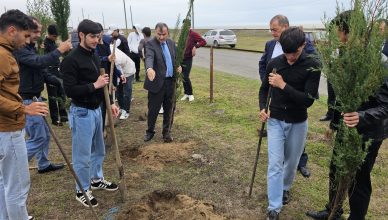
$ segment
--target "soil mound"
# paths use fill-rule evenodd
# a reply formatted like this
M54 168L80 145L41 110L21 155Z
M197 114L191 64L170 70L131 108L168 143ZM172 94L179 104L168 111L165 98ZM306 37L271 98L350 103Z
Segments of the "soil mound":
M180 143L176 143L172 143L154 144L143 146L145 147L130 150L125 152L121 151L122 155L127 156L132 159L132 161L142 164L148 168L152 170L158 171L163 169L167 164L172 163L180 163L187 162L195 146L195 142Z
M123 210L118 216L118 220L152 220L156 219L161 220L220 220L226 219L221 216L214 213L214 206L211 204L199 201L192 198L186 195L181 195L176 192L164 191L156 191L148 196L148 202L141 204L136 204L128 208Z

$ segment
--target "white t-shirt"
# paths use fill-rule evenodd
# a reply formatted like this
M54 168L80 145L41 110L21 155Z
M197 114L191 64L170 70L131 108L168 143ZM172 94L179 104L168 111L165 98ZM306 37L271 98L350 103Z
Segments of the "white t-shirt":
M279 41L277 41L274 48L272 55L271 59L272 58L274 58L278 56L283 54L283 52L281 44L280 45Z

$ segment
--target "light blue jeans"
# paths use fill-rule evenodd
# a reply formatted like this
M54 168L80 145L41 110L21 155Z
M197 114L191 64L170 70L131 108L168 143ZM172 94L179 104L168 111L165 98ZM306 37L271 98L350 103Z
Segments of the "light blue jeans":
M105 149L102 126L102 116L100 107L94 110L78 107L72 104L70 108L69 118L69 122L72 132L72 155L73 167L77 175L84 190L89 190L91 179L96 180L103 179L103 172L102 167L105 154ZM80 191L79 187L76 183L76 191Z
M27 157L27 153L23 130L13 132L0 132L0 220L27 220L28 218L26 203L30 186L30 177Z
M307 120L300 123L288 123L276 119L270 118L267 125L268 137L268 161L267 184L268 197L269 203L268 210L275 210L276 212L280 212L282 205L283 190L289 190L294 180L299 160L303 151L306 139L308 125Z
M35 156L37 161L39 171L40 170L45 169L50 165L50 161L48 159L48 154L50 138L50 133L48 128L42 116L36 116L26 115L26 125L25 130L29 138L26 140L26 144L28 156L28 162ZM23 105L30 105L33 101L32 99L28 99L23 101ZM40 97L38 101L41 101Z

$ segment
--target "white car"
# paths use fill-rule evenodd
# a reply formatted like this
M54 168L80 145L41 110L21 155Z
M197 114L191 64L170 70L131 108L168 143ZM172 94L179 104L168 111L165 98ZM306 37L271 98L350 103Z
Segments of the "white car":
M218 29L214 30L211 30L207 32L203 35L203 37L206 41L207 45L211 46L218 47L221 45L228 45L232 48L234 48L237 42L237 38L235 33L233 31L225 29Z

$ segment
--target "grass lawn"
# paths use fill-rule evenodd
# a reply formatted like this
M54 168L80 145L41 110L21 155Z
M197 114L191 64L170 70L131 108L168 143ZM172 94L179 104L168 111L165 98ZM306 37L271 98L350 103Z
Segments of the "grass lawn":
M212 205L214 212L228 219L264 219L267 205L266 188L267 150L266 138L263 144L252 198L248 198L247 194L258 141L257 130L259 123L257 116L258 110L258 101L257 97L259 86L258 81L218 72L215 73L215 102L210 105L208 97L209 75L208 70L194 67L191 74L195 97L193 103L178 101L172 135L174 139L173 144L163 144L161 136L161 124L162 116L158 118L155 138L149 143L143 143L143 136L147 125L143 118L146 112L147 94L141 83L134 84L134 98L129 119L118 123L116 130L123 162L129 195L127 204L120 203L120 193L93 192L100 204L96 209L97 213L105 219L114 219L117 213L141 202L147 202L149 194L156 190L165 190L176 191ZM307 149L312 176L307 180L298 173L291 192L292 201L282 209L281 219L306 219L304 213L308 210L322 209L327 201L328 183L328 165L331 153L330 141L325 135L328 125L317 120L326 112L326 97L321 97L309 110L309 130L307 144ZM37 170L31 170L31 187L28 203L29 213L39 219L92 219L90 211L75 200L74 181L67 168L63 170L48 174L37 174ZM388 174L387 170L388 146L386 141L381 148L372 174L373 192L367 219L388 219ZM114 161L114 152L108 148L104 166L105 178L117 181L118 176ZM69 157L71 156L71 135L68 126L55 128ZM50 150L50 158L56 162L63 161L53 141ZM193 154L200 154L206 159L199 161L191 158ZM164 216L157 219L173 219L169 216Z

